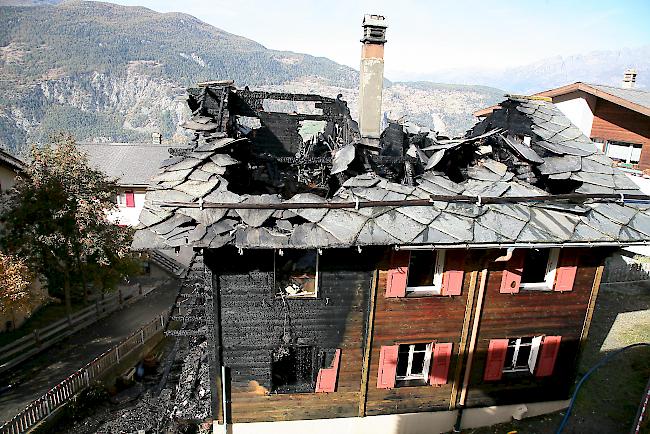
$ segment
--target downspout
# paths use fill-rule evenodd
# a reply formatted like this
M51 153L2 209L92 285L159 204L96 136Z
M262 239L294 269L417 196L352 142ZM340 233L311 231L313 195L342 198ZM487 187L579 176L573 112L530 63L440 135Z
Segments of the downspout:
M481 272L476 306L474 311L472 328L468 352L468 357L459 399L458 409L458 413L453 433L461 433L462 418L463 410L465 405L468 387L471 373L477 338L480 319L482 311L483 303L487 280L488 268L488 264L489 260L487 258L482 261L483 265ZM508 253L504 256L497 258L496 261L505 261L511 257L513 249L508 249Z

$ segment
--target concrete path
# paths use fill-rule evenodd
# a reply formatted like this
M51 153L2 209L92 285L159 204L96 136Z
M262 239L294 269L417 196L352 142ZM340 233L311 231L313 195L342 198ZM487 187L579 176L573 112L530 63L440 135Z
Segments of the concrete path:
M102 353L117 344L139 328L151 321L164 310L170 308L176 299L180 283L175 280L169 280L151 292L145 297L106 317L62 341L40 354L9 371L2 374L0 378L0 387L10 384L15 384L10 390L0 394L0 421L4 422L10 419L35 399L43 395L50 389Z

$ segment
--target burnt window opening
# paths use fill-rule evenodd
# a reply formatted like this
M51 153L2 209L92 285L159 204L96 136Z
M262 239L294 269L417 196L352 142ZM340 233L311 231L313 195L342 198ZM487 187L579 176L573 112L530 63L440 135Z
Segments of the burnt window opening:
M275 271L275 291L279 296L293 298L316 298L318 294L319 274L318 270L319 260L319 256L317 250L277 250L274 255Z
M407 281L407 293L426 295L440 295L442 286L442 276L445 258L445 250L413 250L410 254Z
M526 249L522 275L520 289L543 290L551 291L553 287L559 255L559 249L555 248L551 249Z
M291 346L289 347L281 347L273 351L272 355L271 372L271 389L273 393L296 393L313 392L315 385L315 380L317 372L316 354L313 346Z

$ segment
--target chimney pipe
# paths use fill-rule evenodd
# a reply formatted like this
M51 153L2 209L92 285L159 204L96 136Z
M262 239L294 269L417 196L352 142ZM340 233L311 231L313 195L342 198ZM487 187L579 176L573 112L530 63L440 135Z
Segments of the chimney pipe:
M384 47L387 25L383 16L379 15L365 15L363 21L363 31L360 73L359 108L359 124L362 142L368 145L378 146L379 141L382 110L382 98L384 67Z
M635 87L637 72L635 69L626 69L624 75L624 76L622 84L622 88L629 89L631 89Z

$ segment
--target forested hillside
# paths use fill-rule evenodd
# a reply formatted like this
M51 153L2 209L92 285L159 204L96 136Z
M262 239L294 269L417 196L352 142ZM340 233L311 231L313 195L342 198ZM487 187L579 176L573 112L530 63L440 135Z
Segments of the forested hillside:
M0 6L0 143L11 150L21 150L27 143L45 140L53 131L68 130L82 140L110 140L114 141L147 140L153 131L162 132L166 140L181 140L177 126L187 115L184 103L184 88L199 81L230 78L239 86L276 87L292 90L308 87L314 92L334 96L338 90L348 96L354 107L359 72L328 59L290 52L270 50L251 40L225 32L188 15L179 13L158 13L145 8L120 6L108 3L75 1L52 5ZM414 120L450 134L459 134L472 124L471 112L498 100L504 92L491 88L467 86L462 87L417 83L387 83L385 111L397 116L410 115Z

